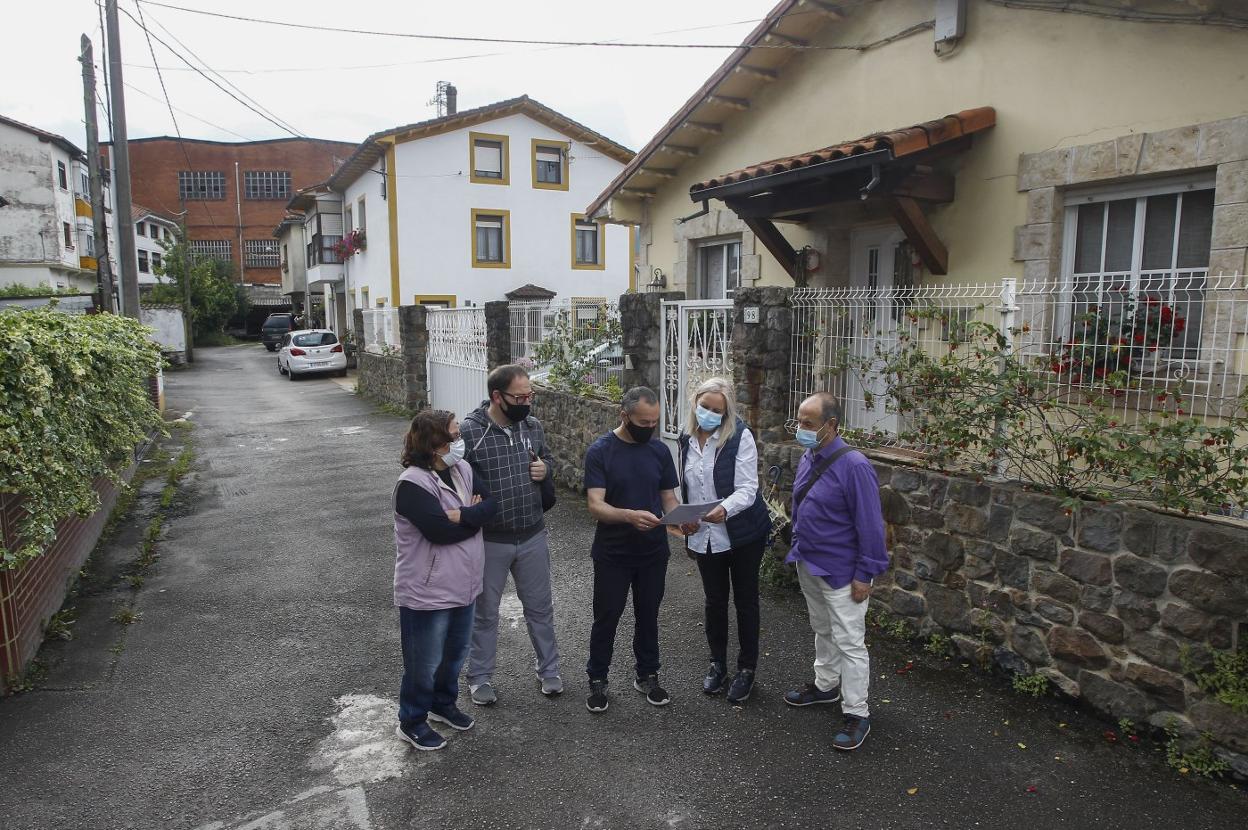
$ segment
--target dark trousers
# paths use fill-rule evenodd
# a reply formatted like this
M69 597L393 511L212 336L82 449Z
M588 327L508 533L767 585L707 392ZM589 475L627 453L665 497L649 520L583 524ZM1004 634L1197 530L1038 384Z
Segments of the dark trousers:
M436 610L416 610L400 607L400 628L404 670L400 693L399 719L401 725L408 728L425 721L429 710L439 711L455 704L458 696L458 678L468 652L474 617L474 604Z
M618 624L626 606L630 589L632 593L635 623L633 646L636 673L639 678L659 672L660 656L658 637L658 614L665 588L667 562L665 558L657 563L640 566L629 566L594 560L593 622L590 639L590 654L587 666L587 674L591 680L606 679L611 663Z
M759 650L760 615L759 608L759 571L766 543L762 540L721 553L700 553L696 558L705 592L705 630L712 660L727 665L728 625L728 606L730 591L735 605L739 646L737 668L756 670Z

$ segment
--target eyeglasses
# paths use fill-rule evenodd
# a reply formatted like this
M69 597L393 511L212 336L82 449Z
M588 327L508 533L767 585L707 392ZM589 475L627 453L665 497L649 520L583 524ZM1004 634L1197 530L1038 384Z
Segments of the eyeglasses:
M532 404L536 398L536 393L531 393L523 395L515 395L510 393L502 392L502 396L506 399L512 399L509 401L518 404Z

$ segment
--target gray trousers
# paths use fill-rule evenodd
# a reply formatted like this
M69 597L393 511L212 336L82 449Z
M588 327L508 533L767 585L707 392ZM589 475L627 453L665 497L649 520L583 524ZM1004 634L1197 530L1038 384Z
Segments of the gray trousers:
M559 675L559 656L555 632L550 559L546 530L521 543L485 542L485 559L483 592L476 601L467 677L470 686L491 681L496 665L500 602L510 573L513 579L535 655L537 675L544 678Z

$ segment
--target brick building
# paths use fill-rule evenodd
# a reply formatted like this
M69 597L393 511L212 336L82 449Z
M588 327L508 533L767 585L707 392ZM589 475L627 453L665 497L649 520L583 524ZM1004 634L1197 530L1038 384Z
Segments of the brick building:
M281 285L280 256L271 233L285 216L285 205L297 190L326 180L355 149L357 144L309 138L289 138L247 142L222 142L162 136L129 140L133 201L163 214L178 216L185 210L186 235L193 250L233 261L241 282L251 285Z

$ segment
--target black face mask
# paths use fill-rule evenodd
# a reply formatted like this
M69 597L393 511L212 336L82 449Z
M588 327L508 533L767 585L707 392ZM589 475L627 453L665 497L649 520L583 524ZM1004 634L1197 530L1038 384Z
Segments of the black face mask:
M529 415L531 411L531 405L527 404L511 404L504 398L501 402L501 409L504 416L514 424L525 420Z
M655 429L653 426L647 427L638 426L630 420L626 420L625 425L627 430L634 441L640 444L646 444L652 439Z

